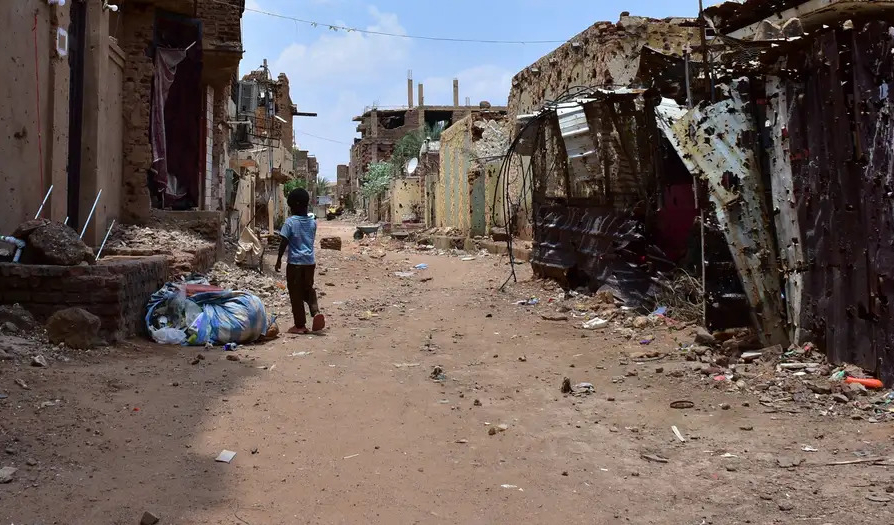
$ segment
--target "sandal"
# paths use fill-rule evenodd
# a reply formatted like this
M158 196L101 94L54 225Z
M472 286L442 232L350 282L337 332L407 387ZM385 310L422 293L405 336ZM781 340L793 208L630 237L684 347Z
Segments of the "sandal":
M305 335L309 333L311 333L306 329L308 328L303 327L299 328L294 326L287 331L288 334L297 335Z

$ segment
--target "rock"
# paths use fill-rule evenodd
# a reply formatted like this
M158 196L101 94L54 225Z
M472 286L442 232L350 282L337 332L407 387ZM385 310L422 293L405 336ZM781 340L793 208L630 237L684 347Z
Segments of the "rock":
M718 343L717 339L708 331L704 328L699 328L695 336L694 342L698 345L705 346L716 346Z
M54 313L47 322L47 328L49 340L53 344L63 343L71 348L80 349L90 349L96 346L99 341L99 332L101 324L99 317L80 308L68 308Z
M28 458L26 461L26 465L31 466L37 466L38 464L37 460L36 460L32 458Z
M790 511L794 509L794 505L791 502L785 501L778 503L778 506L779 510L786 512Z
M570 394L573 390L571 384L570 378L565 377L562 383L561 389L561 393L566 394Z
M0 306L0 323L2 323L4 331L9 332L7 325L10 324L15 328L21 331L31 332L36 329L39 325L37 321L31 313L18 304L12 305L4 305Z
M0 361L13 360L15 356L13 356L2 349L0 349Z
M479 407L483 405L479 399L475 399L473 403L473 406Z
M495 227L491 229L491 237L494 242L506 242L510 240L510 236L505 228L499 228Z
M325 237L320 239L320 248L326 250L330 250L341 251L342 247L342 242L340 237Z
M23 252L23 260L29 263L66 266L76 266L83 262L92 262L94 258L92 251L79 237L73 229L60 223L52 223L48 222L34 230L28 238L28 243Z
M141 519L140 525L156 525L161 519L149 511L145 511Z
M706 366L701 368L701 372L703 375L710 376L718 375L723 373L723 369L719 367L713 366Z
M32 356L31 365L35 367L48 367L48 363L45 357L41 355Z
M651 326L651 321L648 317L644 316L639 316L634 319L633 324L634 329L643 329Z
M501 424L496 427L496 429L500 432L504 432L508 430L509 429L509 425L505 424Z
M34 219L23 222L19 225L11 236L27 242L31 234L37 229L50 223L50 221L45 219Z
M12 482L15 475L18 469L11 467L4 467L0 469L0 484L4 484Z
M839 393L834 393L836 394L832 394L831 398L837 402L840 403L848 403L849 401L848 397L846 395Z
M698 356L703 356L710 351L709 347L702 345L696 345L689 348L690 352Z
M655 369L655 373L657 374L661 374L664 372L664 368L662 367L656 367Z
M497 434L497 430L495 427L491 427L488 431L488 434L492 436Z
M481 101L479 104L479 109L490 109L492 106L492 104L488 101Z
M743 431L753 431L753 427L754 428L752 425L743 425L738 428Z
M832 388L828 383L816 382L805 381L806 387L816 394L827 395L832 394Z
M236 362L240 361L240 359L238 355L234 354L228 354L226 357L227 360Z
M730 410L731 406L727 403L722 403L718 406L722 409L721 410L727 411L725 410Z
M779 457L781 458L777 458L777 463L780 468L791 468L799 466L803 463L803 459L797 458Z
M869 394L866 387L860 384L855 384L845 384L843 387L843 391L844 395L848 397L849 400L853 400L860 396Z

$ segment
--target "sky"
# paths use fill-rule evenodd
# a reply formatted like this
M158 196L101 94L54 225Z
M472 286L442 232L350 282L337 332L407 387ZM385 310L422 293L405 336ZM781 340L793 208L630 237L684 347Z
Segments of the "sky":
M243 23L243 55L241 75L258 68L266 57L273 77L283 72L290 78L291 98L301 111L319 113L317 118L295 117L295 139L299 147L317 156L321 175L334 181L337 164L348 164L351 142L358 136L353 118L363 113L368 106L401 106L407 103L406 78L410 69L415 81L424 83L426 105L452 104L452 78L459 78L461 104L469 97L473 105L485 99L495 105L506 105L513 75L562 44L556 43L518 45L446 42L384 36L330 30L326 24L406 35L484 40L541 41L565 41L600 20L617 21L621 12L660 18L672 16L697 16L698 0L627 0L620 2L601 0L451 0L435 2L428 0L247 0ZM320 23L316 26L260 13L254 10Z

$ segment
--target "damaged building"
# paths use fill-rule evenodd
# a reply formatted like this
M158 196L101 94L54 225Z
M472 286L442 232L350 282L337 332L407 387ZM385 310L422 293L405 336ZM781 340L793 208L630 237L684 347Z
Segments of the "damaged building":
M228 153L227 109L233 98L232 86L243 54L241 28L244 0L134 0L115 5L99 0L60 2L27 0L1 3L2 43L11 61L3 83L0 119L11 136L0 148L4 161L0 171L9 191L0 212L5 234L12 234L18 224L39 214L60 227L65 222L75 238L80 234L87 246L99 248L114 222L178 224L194 230L211 243L211 254L219 247ZM4 285L0 289L0 303L19 302L42 319L65 306L80 306L100 317L109 340L139 330L139 305L168 277L168 261L163 257L136 259L110 258L88 266L37 264L3 264Z
M418 84L418 105L414 105L414 87L412 79L408 79L408 103L406 107L394 108L368 107L361 116L354 117L360 137L355 139L351 149L349 172L350 186L358 189L362 184L369 165L390 160L400 139L411 133L435 129L439 131L447 129L483 106L496 111L505 111L506 108L492 107L485 102L475 106L460 105L459 82L454 79L453 88L454 104L450 106L428 105L424 103L424 85ZM381 197L367 200L365 207L372 222L380 221L386 222L395 216L386 194L384 201Z
M661 273L684 270L701 282L708 327L751 326L765 345L815 342L833 362L851 362L871 371L887 383L894 381L894 360L889 335L894 326L891 310L890 219L892 136L890 123L894 4L887 2L835 2L750 0L706 9L707 50L693 42L692 23L685 23L678 49L690 44L700 62L635 39L642 52L627 57L637 66L627 85L593 86L564 94L549 90L540 106L520 115L512 150L530 170L533 187L534 270L540 275L556 278L571 288L609 289L628 304L652 306ZM527 103L515 95L509 107L525 108ZM513 87L518 93L544 88ZM530 68L519 79L530 79Z

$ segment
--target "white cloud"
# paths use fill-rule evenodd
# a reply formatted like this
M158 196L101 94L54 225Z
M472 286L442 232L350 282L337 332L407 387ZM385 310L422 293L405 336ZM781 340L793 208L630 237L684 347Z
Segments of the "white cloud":
M343 85L355 84L386 68L405 63L409 54L410 44L409 40L391 37L371 35L357 32L333 31L318 25L318 30L326 32L309 45L295 43L286 48L274 63L275 68L302 82L337 82ZM375 21L365 29L370 30L398 34L406 34L396 15L382 12L371 6L367 10Z
M258 1L259 0L246 0L245 7L249 10L264 10Z

